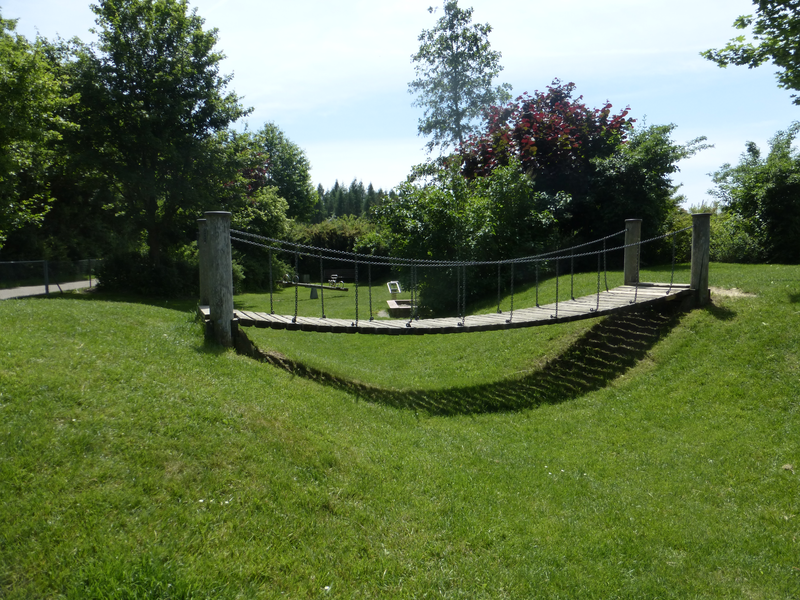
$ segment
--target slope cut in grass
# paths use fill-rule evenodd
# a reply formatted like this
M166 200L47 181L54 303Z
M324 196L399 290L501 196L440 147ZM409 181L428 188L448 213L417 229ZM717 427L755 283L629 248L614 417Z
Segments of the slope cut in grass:
M290 358L278 352L260 350L242 329L236 342L237 349L246 355L286 370L293 374L344 390L357 397L399 408L413 409L441 415L463 414L526 409L545 403L563 402L604 386L630 368L678 323L680 313L677 307L664 307L660 310L654 309L591 320L594 324L568 346L541 366L529 362L530 368L497 381L465 385L463 376L451 387L393 389L351 378L344 374L341 361L335 361L338 373L333 373ZM365 343L349 341L350 349L348 364L359 364L357 358L370 362L376 336L365 336ZM496 340L486 341L486 334L471 334L472 347L480 348L482 357L491 358L491 346ZM452 365L426 363L427 368L441 367L436 371L440 382L452 381ZM428 344L412 338L407 351L435 355ZM272 336L260 334L260 330L250 330L250 336L269 341ZM564 328L562 342L573 338L574 328ZM526 347L542 350L542 346L531 342L529 333ZM433 337L434 343L441 348L441 336ZM372 381L379 379L371 370L368 375ZM505 335L509 332L494 332L492 337ZM398 357L398 349L393 347L391 356ZM550 344L545 349L552 350L558 346ZM381 361L384 370L391 365ZM550 326L552 331L563 325ZM340 340L351 336L339 335ZM313 362L325 363L324 359Z

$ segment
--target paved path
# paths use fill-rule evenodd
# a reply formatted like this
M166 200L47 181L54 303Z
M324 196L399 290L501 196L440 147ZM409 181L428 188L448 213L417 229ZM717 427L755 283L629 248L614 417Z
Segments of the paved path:
M38 286L26 286L8 289L0 289L0 300L33 296L46 295L46 290L44 285ZM79 281L56 284L50 284L49 288L50 294L58 293L61 291L74 290L92 287L88 280ZM97 283L94 279L92 283Z

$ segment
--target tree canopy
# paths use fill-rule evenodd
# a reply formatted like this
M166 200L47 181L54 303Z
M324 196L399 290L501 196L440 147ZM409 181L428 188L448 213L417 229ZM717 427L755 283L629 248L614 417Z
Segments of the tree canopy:
M769 142L770 150L765 158L754 142L748 142L738 165L734 166L727 164L714 174L715 189L711 192L720 202L725 211L737 217L737 223L747 237L753 242L749 257L738 257L745 260L790 263L800 262L800 189L800 152L792 146L800 131L800 123L794 123L791 127L776 134Z
M413 104L425 109L424 116L419 120L419 134L432 137L426 145L430 153L436 146L441 149L462 144L474 129L474 122L487 107L509 100L511 86L507 83L493 88L493 80L502 70L500 63L501 53L492 50L487 37L492 30L490 24L472 24L473 9L460 9L457 0L448 0L443 5L444 14L432 29L425 30L419 35L420 49L412 57L417 78L409 84L409 92L418 96Z
M286 200L288 207L288 217L307 221L314 214L319 195L312 184L310 172L311 165L303 150L287 138L283 131L274 123L267 123L251 137L261 159L262 167L256 184L276 187L278 194Z
M800 90L800 53L796 50L800 39L800 2L796 0L754 0L757 14L739 16L733 24L736 29L745 30L752 26L752 42L747 40L746 35L740 35L730 40L724 48L707 50L700 54L722 67L732 64L754 68L771 61L781 69L777 75L779 86L791 90ZM800 104L800 96L793 94L794 104Z
M84 111L83 125L95 151L94 159L103 172L115 180L120 196L118 209L147 233L147 243L151 259L157 263L163 247L175 241L186 221L194 219L197 212L216 201L207 194L207 175L215 169L214 135L248 112L234 93L225 91L230 78L219 74L219 64L224 55L214 50L217 39L217 30L203 30L203 21L185 0L102 0L91 8L96 15L98 41L96 49L86 48L79 57L79 90Z
M52 67L39 42L32 44L23 37L15 33L16 21L3 19L0 15L0 249L9 233L26 225L40 223L49 206L51 195L47 174L59 157L53 146L61 139L63 132L74 126L63 118L62 110L76 99L62 95L59 75Z

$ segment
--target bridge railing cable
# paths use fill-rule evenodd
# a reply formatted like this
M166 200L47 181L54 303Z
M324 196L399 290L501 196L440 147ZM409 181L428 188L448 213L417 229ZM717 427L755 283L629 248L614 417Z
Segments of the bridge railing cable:
M555 269L555 302L553 318L558 319L560 296L561 261L568 258L570 262L570 298L575 301L575 261L589 257L596 257L597 267L596 305L594 310L599 312L601 287L600 271L602 270L605 290L609 292L607 255L636 246L636 267L638 272L641 262L641 247L671 237L672 249L670 292L674 284L677 235L693 228L690 226L629 244L623 243L609 247L609 241L625 233L625 229L591 241L565 248L528 256L486 261L472 260L440 260L384 256L338 250L272 238L244 231L230 230L231 241L267 249L270 263L270 311L274 315L272 267L273 256L278 253L294 254L294 271L291 283L296 284L300 282L299 257L313 257L319 260L320 268L321 306L322 318L326 318L324 303L324 261L353 261L355 277L355 318L352 325L357 327L359 319L359 267L366 265L368 274L370 321L373 320L372 303L372 267L386 267L409 270L412 310L408 325L418 318L419 290L418 268L444 268L455 270L457 302L456 313L459 317L460 325L464 325L467 315L467 269L493 266L497 268L498 290L497 313L501 313L501 288L503 266L507 266L510 273L509 291L510 310L507 323L513 322L516 266L531 266L535 273L535 305L540 308L540 269ZM295 306L293 323L297 323L298 311L298 285L295 285ZM638 301L639 282L637 277L632 304ZM601 249L588 250L591 246L602 243Z

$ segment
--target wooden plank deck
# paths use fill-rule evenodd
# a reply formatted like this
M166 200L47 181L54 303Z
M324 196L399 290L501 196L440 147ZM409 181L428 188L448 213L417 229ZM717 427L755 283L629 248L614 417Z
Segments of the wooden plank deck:
M489 331L536 326L596 317L613 313L639 309L644 306L673 301L689 296L694 292L685 284L643 283L636 288L632 286L622 286L596 294L544 305L503 312L467 316L463 325L458 317L413 320L397 319L359 320L309 317L273 314L235 310L234 314L240 326L320 332L396 335L413 335ZM209 318L209 307L199 307L205 318Z

